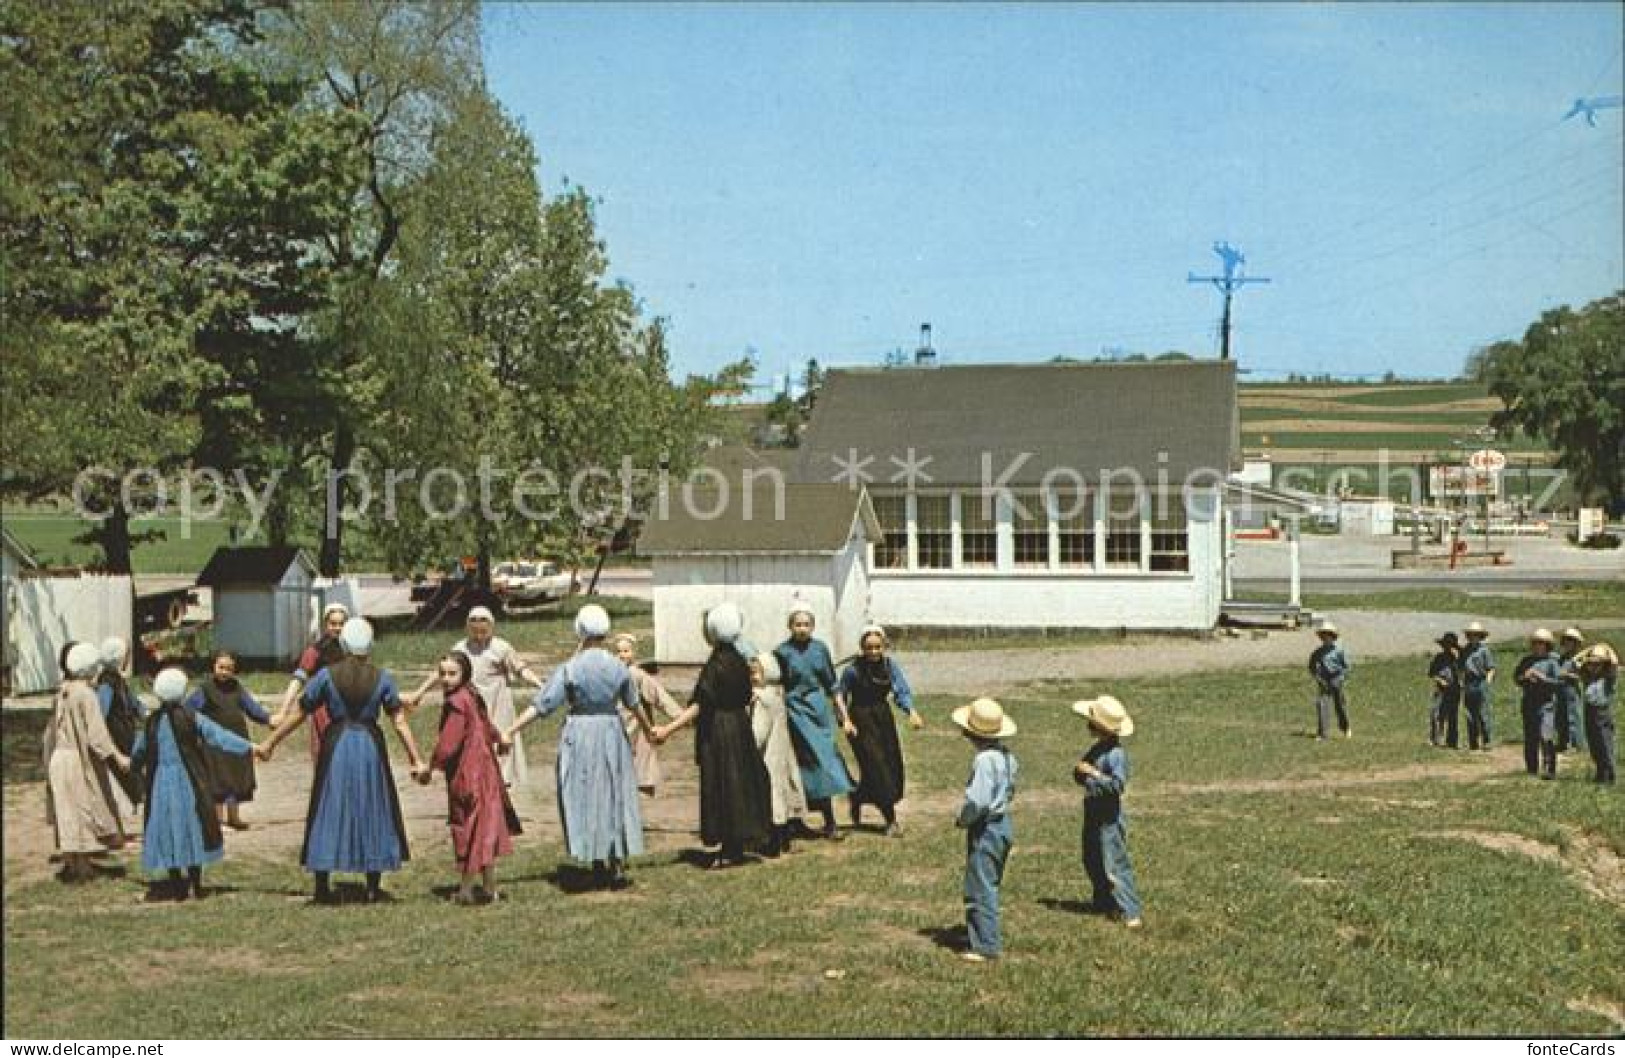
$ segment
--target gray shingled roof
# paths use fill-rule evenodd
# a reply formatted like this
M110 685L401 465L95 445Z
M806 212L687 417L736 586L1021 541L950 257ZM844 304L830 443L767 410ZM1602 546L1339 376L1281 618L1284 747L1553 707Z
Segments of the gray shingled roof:
M1007 482L1025 487L1038 483L1052 467L1074 468L1087 481L1097 480L1101 468L1135 468L1150 482L1164 468L1173 483L1196 469L1212 469L1222 476L1240 467L1239 421L1234 362L1064 363L829 370L801 445L795 480L830 482L853 451L874 461L867 467L872 488L889 485L911 448L931 482L917 481L918 486L978 484L983 480L983 453L992 456L993 477L998 479L1023 452L1033 455Z
M746 491L734 480L726 491L695 488L693 503L685 503L682 489L672 488L666 517L661 519L658 504L650 513L639 538L637 552L642 555L715 554L729 553L836 554L846 547L856 521L862 519L869 539L878 539L881 531L866 493L831 484L785 484L782 519L775 517L775 493L770 483L758 481L750 494L751 518L745 519ZM716 518L700 517L718 510Z
M301 560L313 574L316 567L300 548L289 546L277 547L218 548L196 580L198 586L216 587L246 585L274 585L280 583L290 566Z

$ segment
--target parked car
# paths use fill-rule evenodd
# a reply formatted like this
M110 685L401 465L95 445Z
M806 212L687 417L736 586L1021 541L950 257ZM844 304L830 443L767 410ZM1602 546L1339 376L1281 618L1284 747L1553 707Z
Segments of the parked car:
M540 603L565 598L576 590L578 584L571 571L563 569L555 562L543 560L517 560L501 562L492 569L492 588L506 603Z

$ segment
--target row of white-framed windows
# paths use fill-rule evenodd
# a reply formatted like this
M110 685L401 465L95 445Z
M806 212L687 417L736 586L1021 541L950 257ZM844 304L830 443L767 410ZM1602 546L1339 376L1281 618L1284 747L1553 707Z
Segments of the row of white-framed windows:
M1100 568L1106 571L1184 572L1190 570L1189 523L1184 502L1178 495L1137 502L1131 488L1115 489L1104 495L1095 488L1013 492L996 503L985 501L982 491L920 494L882 494L871 497L883 536L875 545L875 568L882 570L991 570L995 568L1085 570ZM910 505L913 509L914 563L909 565ZM1001 531L1008 527L1008 554L1001 559Z

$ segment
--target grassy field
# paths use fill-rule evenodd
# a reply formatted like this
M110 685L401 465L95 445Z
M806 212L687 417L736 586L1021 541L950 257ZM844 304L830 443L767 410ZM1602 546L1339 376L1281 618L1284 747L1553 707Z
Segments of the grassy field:
M6 1032L10 1037L419 1036L1508 1035L1616 1035L1625 1028L1624 795L1582 781L1590 766L1565 757L1559 783L1526 779L1510 748L1491 755L1441 752L1425 745L1425 700L1411 660L1363 665L1351 694L1356 739L1315 744L1303 675L1289 670L1035 687L1004 702L1022 728L1013 745L1022 765L1014 850L1004 888L1006 958L979 969L956 961L963 840L950 824L970 755L946 717L958 700L926 698L927 730L904 734L911 789L901 841L859 832L843 844L807 843L786 860L717 874L694 867L691 836L642 861L627 894L580 893L556 842L527 835L502 869L511 901L476 911L446 907L436 892L452 879L446 846L420 843L414 860L388 883L399 901L381 907L314 908L294 856L229 858L210 878L226 891L199 905L142 905L134 878L69 890L5 861ZM1088 890L1078 861L1079 804L1068 770L1087 740L1065 703L1109 688L1134 711L1131 848L1147 909L1139 934L1077 911ZM668 753L679 789L692 778L685 740ZM556 734L549 724L531 742L539 762ZM1507 733L1516 708L1501 700L1496 718ZM14 741L27 737L7 723L8 781Z
M1546 592L1511 595L1479 594L1447 589L1413 589L1356 594L1331 592L1314 592L1305 596L1304 606L1319 611L1365 610L1458 613L1484 619L1544 619L1555 613L1563 614L1569 622L1580 625L1601 620L1608 623L1625 622L1625 583L1611 582L1588 585L1573 585ZM1242 592L1242 597L1275 602L1280 595L1267 592Z

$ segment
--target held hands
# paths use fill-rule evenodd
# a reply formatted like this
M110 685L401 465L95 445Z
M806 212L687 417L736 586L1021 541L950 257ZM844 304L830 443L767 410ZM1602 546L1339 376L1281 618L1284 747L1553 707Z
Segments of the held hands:
M498 755L505 755L511 751L513 747L513 741L511 736L505 733L501 733L496 746Z
M274 754L275 746L274 742L268 741L255 746L253 752L255 757L262 762L270 762Z
M911 729L917 730L922 729L925 725L925 721L923 715L917 711L909 712L908 722Z

